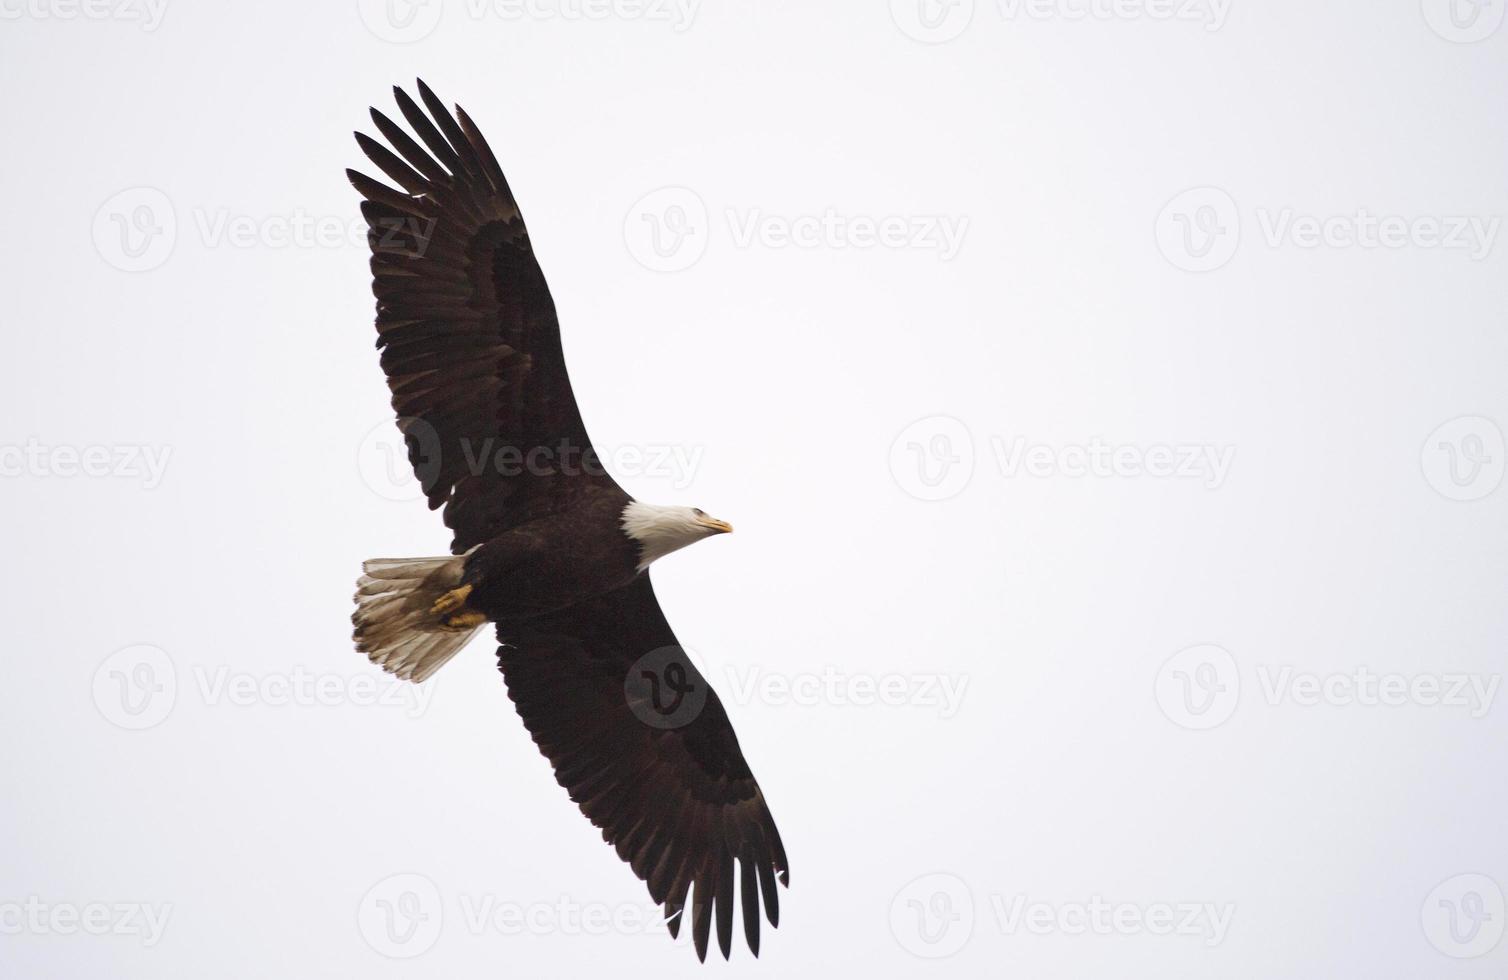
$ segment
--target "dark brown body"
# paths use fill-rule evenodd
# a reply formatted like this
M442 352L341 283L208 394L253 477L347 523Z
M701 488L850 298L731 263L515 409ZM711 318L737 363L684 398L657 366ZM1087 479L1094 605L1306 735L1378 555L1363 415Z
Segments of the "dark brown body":
M496 623L510 624L555 611L623 587L638 575L639 547L622 529L621 514L632 498L617 488L599 485L587 492L574 494L570 507L518 525L479 547L466 561L463 582L473 587L466 605Z

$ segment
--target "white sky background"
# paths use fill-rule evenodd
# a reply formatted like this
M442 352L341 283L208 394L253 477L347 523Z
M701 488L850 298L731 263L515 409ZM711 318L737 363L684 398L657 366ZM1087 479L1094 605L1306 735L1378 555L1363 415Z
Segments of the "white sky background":
M25 978L520 977L736 975L1487 978L1507 969L1503 665L1508 548L1502 426L1508 425L1508 244L1495 237L1508 210L1508 34L1499 0L1478 11L1431 1L1190 3L1188 21L1130 0L1077 20L1082 5L729 2L574 18L581 0L486 8L429 0L400 44L379 3L169 3L159 19L109 0L90 18L60 0L0 0L4 333L0 402L7 680L0 690L5 796L0 819L0 974ZM785 836L794 876L760 960L712 966L644 929L584 927L581 909L642 916L648 894L571 805L514 714L484 639L443 670L423 700L384 681L349 644L350 591L363 557L444 552L439 516L379 493L387 398L374 350L365 248L286 230L307 220L338 230L358 215L342 169L363 161L349 134L418 74L471 111L505 164L554 291L578 396L597 445L693 453L696 465L668 474L619 468L630 492L726 516L739 531L665 560L654 575L669 617L721 693ZM663 257L646 248L646 228L685 215L693 234ZM1160 446L1229 464L1165 476ZM937 217L964 231L954 255L919 234ZM157 936L115 905L172 906ZM864 223L896 218L901 244L864 246ZM778 234L832 213L833 230L802 246ZM853 703L898 682L903 704ZM929 685L965 685L950 714Z

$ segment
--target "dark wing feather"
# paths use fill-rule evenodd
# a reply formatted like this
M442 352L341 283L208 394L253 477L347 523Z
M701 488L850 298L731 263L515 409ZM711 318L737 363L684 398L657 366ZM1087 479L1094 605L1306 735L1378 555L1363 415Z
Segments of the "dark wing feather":
M735 894L740 896L744 934L751 950L758 955L760 894L771 926L778 924L777 880L788 885L788 864L776 826L719 699L679 646L660 609L647 574L621 589L516 627L500 626L499 662L512 700L563 787L642 880L670 919L689 905L697 956L704 959L714 918L722 955L730 955ZM676 936L682 922L673 917L669 928Z
M373 108L372 121L391 147L358 132L357 144L397 189L353 170L347 175L364 198L362 212L368 224L379 349L410 458L432 508L445 507L445 522L455 533L452 548L458 554L522 521L558 510L584 482L611 482L597 464L567 376L554 305L520 212L492 150L468 116L457 106L458 122L422 80L417 89L428 114L402 90L394 89L400 112L419 139Z

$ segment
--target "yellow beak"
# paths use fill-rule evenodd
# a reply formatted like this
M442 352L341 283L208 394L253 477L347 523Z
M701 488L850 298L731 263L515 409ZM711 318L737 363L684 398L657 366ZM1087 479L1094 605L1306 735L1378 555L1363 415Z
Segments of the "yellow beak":
M733 530L733 526L725 521L710 517L705 517L698 520L700 524L711 529L716 533L731 533Z

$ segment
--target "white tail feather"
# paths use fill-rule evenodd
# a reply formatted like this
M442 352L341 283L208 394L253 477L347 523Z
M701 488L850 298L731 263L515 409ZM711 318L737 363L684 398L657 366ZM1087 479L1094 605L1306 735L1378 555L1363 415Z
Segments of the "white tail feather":
M438 599L461 584L465 555L407 559L375 559L364 562L355 597L357 607L352 617L357 650L366 653L371 661L402 679L421 683L452 658L482 627L467 630L446 629L431 608Z

